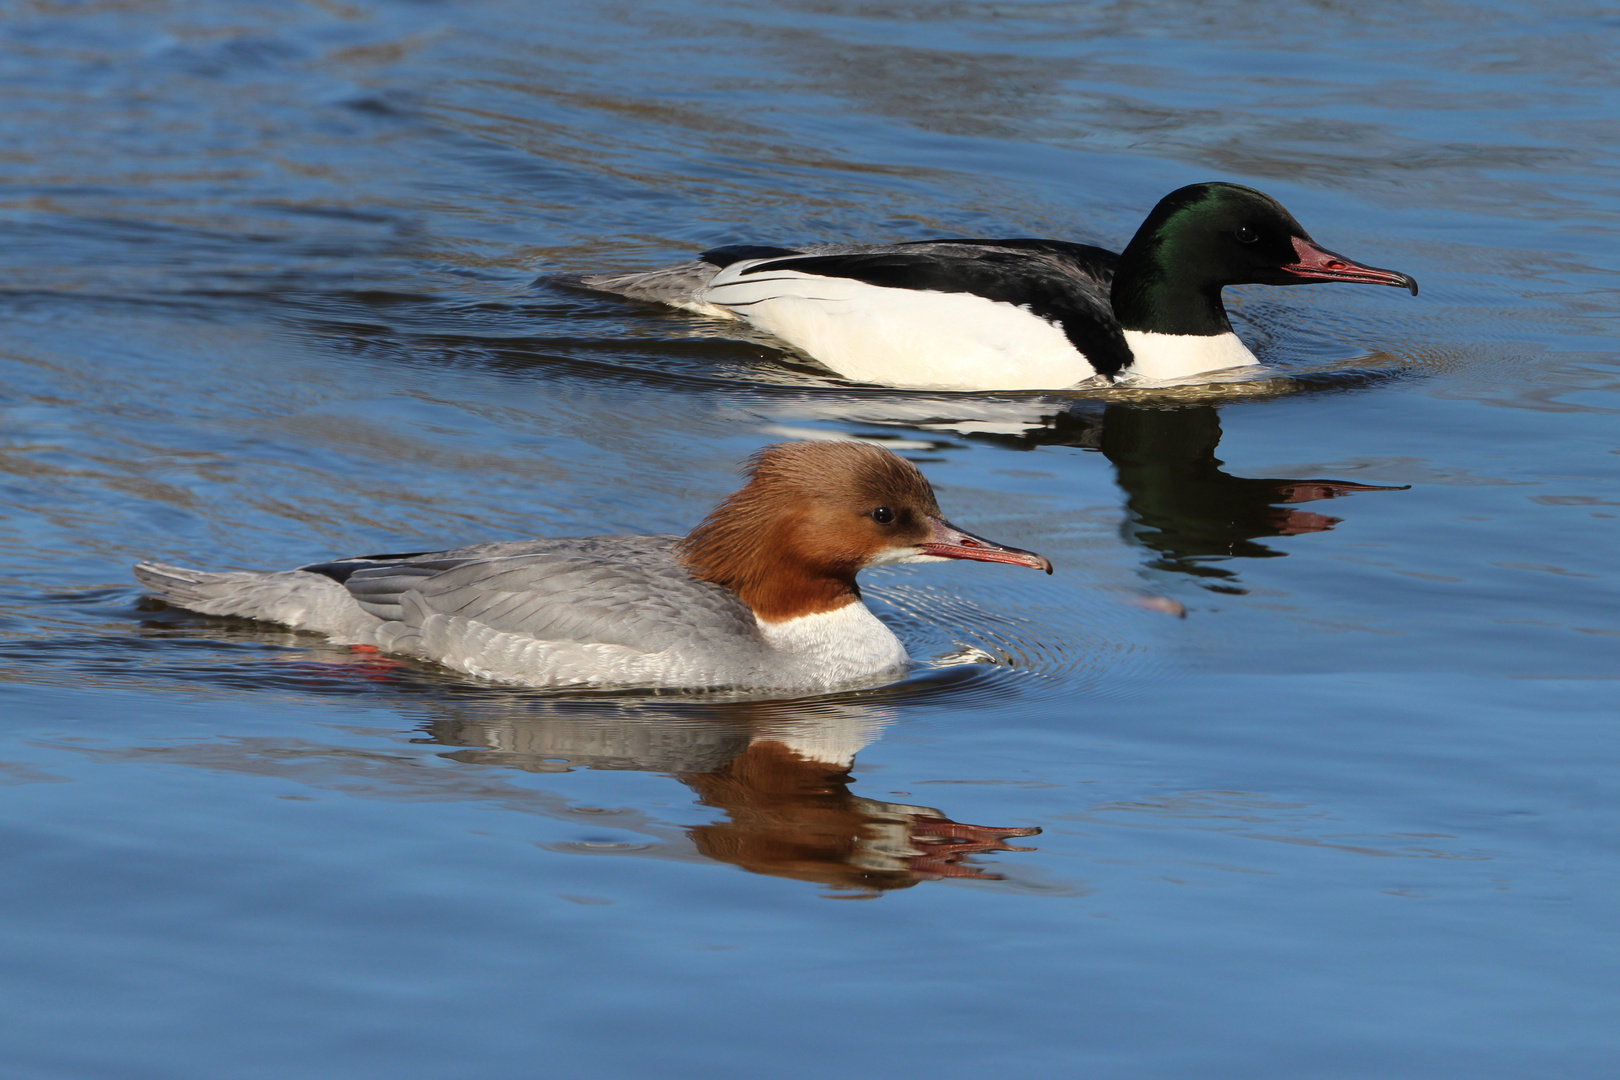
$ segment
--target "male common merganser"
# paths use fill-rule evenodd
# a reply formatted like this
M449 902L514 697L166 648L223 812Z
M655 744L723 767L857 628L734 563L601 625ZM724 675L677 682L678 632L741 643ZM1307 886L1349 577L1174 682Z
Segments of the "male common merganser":
M1255 189L1213 181L1181 188L1160 200L1121 255L1091 246L1041 239L951 239L875 245L727 246L704 252L701 260L641 273L588 275L575 280L584 287L718 317L744 319L851 380L899 387L966 391L1063 389L1100 376L1107 381L1168 382L1259 363L1233 331L1220 297L1223 286L1251 283L1289 285L1323 281L1361 282L1404 287L1417 294L1417 282L1408 275L1357 263L1318 246L1280 203Z
M943 519L930 485L912 463L869 443L781 443L761 449L747 464L748 481L686 536L606 536L497 542L446 551L360 556L278 572L207 572L142 561L135 577L168 603L202 613L260 619L428 660L494 681L547 688L638 687L818 689L902 671L910 660L900 640L862 604L855 575L870 566L958 559L1008 563L1052 571L1046 558L960 531Z

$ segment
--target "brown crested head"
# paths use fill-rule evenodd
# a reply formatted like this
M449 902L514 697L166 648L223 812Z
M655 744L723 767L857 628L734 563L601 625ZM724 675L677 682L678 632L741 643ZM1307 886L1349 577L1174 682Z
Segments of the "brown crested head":
M1045 559L959 532L943 520L930 484L912 463L876 445L842 441L774 444L754 453L745 467L748 483L721 503L678 546L678 555L694 575L731 589L767 622L838 609L860 598L854 577L864 567L886 563L958 558L1016 563L1051 570Z

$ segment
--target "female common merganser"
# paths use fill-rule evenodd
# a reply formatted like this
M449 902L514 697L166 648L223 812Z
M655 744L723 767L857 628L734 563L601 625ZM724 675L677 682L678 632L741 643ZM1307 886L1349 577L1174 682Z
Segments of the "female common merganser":
M909 388L959 390L1030 390L1067 388L1098 376L1113 382L1168 382L1259 363L1233 331L1220 297L1223 286L1251 283L1286 285L1323 281L1363 282L1404 287L1417 294L1417 283L1409 275L1359 264L1318 246L1280 203L1257 190L1229 183L1202 183L1179 189L1160 200L1121 255L1087 245L1040 239L919 241L884 245L728 246L705 252L698 261L641 273L589 275L576 280L582 286L753 324L851 380Z
M638 687L817 689L902 671L910 660L900 640L863 605L854 578L864 567L955 559L1008 563L1052 571L1046 558L962 532L943 520L930 484L910 462L871 444L832 442L768 445L749 460L746 485L726 499L687 536L607 536L499 542L446 551L362 556L277 572L207 572L142 561L135 578L169 603L201 613L260 619L428 660L495 681L547 688Z

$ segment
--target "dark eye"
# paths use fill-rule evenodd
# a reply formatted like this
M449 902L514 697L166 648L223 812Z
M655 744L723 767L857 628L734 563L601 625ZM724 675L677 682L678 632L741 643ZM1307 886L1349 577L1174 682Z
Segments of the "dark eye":
M1236 239L1245 244L1253 243L1258 240L1259 236L1256 230L1249 226L1244 225L1238 227L1234 233Z
M880 506L872 511L870 515L874 521L881 525L887 525L892 523L895 519L894 513L890 508Z

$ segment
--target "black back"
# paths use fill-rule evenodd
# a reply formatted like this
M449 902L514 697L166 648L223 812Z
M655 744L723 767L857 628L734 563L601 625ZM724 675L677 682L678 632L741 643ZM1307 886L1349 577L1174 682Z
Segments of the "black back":
M719 247L703 252L700 257L703 261L718 267L723 268L739 261L762 258L777 258L802 254L794 249L768 245L755 245L739 244Z

